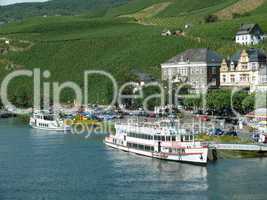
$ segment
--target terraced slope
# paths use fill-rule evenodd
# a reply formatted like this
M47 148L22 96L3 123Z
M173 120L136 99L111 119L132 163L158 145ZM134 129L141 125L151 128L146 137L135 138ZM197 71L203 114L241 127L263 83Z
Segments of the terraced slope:
M173 4L166 9L160 13L159 13L158 17L175 17L179 16L190 15L196 13L202 12L206 12L206 10L213 9L217 7L219 8L217 9L221 9L237 1L238 0L173 0Z
M160 13L162 11L166 9L167 7L172 6L172 2L164 2L160 3L154 4L153 5L146 8L142 10L137 12L137 13L125 15L121 15L120 17L132 17L136 19L141 19L153 17Z
M177 16L186 15L193 12L196 12L207 9L211 7L223 5L223 8L237 1L238 0L130 0L129 3L109 9L107 12L106 16L109 17L114 17L124 15L134 15L147 9L150 10L154 10L153 7L158 7L155 5L167 5L164 3L171 3L171 5L169 6L163 7L165 8L158 11L161 11L157 13L158 18L159 17L172 17Z
M265 0L239 0L239 1L232 5L224 9L217 12L216 14L219 18L223 20L224 19L232 19L234 14L242 15L243 14L248 13L254 10L259 7L267 1Z

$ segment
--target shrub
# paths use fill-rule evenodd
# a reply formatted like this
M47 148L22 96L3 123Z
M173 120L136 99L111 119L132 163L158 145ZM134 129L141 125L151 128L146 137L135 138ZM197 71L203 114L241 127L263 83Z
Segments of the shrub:
M210 14L211 15L207 15L205 18L205 23L212 23L218 21L218 16Z

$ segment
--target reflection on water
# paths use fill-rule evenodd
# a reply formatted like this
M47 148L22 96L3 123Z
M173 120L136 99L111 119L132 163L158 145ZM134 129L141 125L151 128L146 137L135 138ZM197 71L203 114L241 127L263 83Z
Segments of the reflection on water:
M113 172L119 175L113 180L121 186L126 185L130 182L139 192L146 193L162 193L162 198L172 196L176 194L186 194L191 195L195 197L199 197L198 194L202 193L201 195L205 200L205 194L208 188L207 179L207 168L205 167L186 164L174 162L170 162L154 159L133 154L129 153L122 152L118 150L107 148L107 157L112 164ZM151 189L147 190L147 186ZM124 179L121 178L126 176L126 178Z

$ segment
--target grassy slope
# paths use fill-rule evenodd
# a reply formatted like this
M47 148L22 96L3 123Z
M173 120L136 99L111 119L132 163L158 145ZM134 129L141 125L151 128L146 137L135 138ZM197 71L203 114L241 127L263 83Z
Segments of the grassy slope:
M128 19L112 18L110 16L119 16L124 14L135 13L156 3L163 2L160 0L152 0L144 1L136 0L131 2L126 6L121 6L111 10L106 14L105 18L90 19L88 15L77 17L59 17L35 18L19 23L14 23L4 27L0 31L0 36L6 36L11 38L29 40L35 43L31 50L23 52L11 52L1 58L7 59L28 69L37 67L50 70L53 76L48 81L74 81L79 85L83 87L83 71L90 69L102 69L111 73L121 82L131 79L131 69L137 69L150 73L160 80L160 64L176 54L188 48L199 47L208 47L218 51L226 56L232 53L239 47L233 44L232 38L241 23L245 23L258 22L267 33L267 26L265 10L267 10L266 4L251 13L251 16L229 21L222 21L210 24L194 23L209 13L213 13L237 1L233 0L224 1L218 0L218 4L214 5L211 0L205 0L202 5L197 4L185 4L189 1L182 1L186 6L187 13L177 12L177 17L171 17L173 13L169 7L161 13L158 14L156 18L151 18L151 21L162 22L157 26L143 26L134 23ZM90 101L97 102L107 101L110 88L110 82L95 77L90 83ZM161 37L160 34L163 26L178 27L186 23L193 22L193 28L187 31L188 37L184 38L170 37ZM17 86L12 87L13 92L17 94L23 91L29 96L31 95L30 81L25 79L20 79L13 83ZM5 66L0 61L0 80L10 71L5 69ZM71 96L70 92L64 91L64 100L70 100ZM201 37L201 42L197 41L194 37ZM175 3L177 10L179 5Z
M119 16L122 17L132 17L136 19L139 19L150 18L156 15L161 12L167 8L171 5L172 5L172 2L162 2L160 3L154 4L142 10L132 14L124 15Z
M131 69L139 69L143 71L151 73L158 78L160 77L160 69L159 64L163 62L179 52L191 47L200 47L207 44L196 43L190 39L166 38L160 37L160 28L139 25L121 20L88 20L83 18L77 17L71 19L63 17L53 17L44 19L32 19L21 24L11 25L0 32L6 36L14 38L20 38L33 41L35 44L31 50L19 53L17 52L9 53L6 58L29 69L37 67L50 70L52 74L51 80L61 82L71 80L83 87L82 74L84 70L93 69L102 69L112 73L117 78L122 82L128 80L127 75ZM100 82L98 78L97 84L93 83L92 93L100 92L102 97L107 93L109 82ZM16 83L17 87L12 88L15 92L26 90L30 97L30 88L25 86L31 83L20 80L19 79ZM9 72L2 67L2 77ZM96 101L97 96L93 95L91 101ZM65 100L68 100L69 93L66 93Z
M175 0L172 6L169 7L158 15L160 17L172 17L191 14L195 12L203 12L204 10L224 4L228 5L229 2L234 2L234 0L200 0L202 1L196 0L189 0L191 1L185 0Z
M236 3L217 12L216 14L219 18L220 19L224 20L225 19L232 19L234 14L245 14L256 9L262 5L267 1L265 0L241 0Z
M122 15L132 14L137 12L150 6L157 3L164 2L164 0L149 0L143 1L145 0L132 0L131 2L130 0L128 4L127 4L112 8L107 11L106 16L107 17L116 17Z
M164 2L168 2L172 4L158 14L159 17L169 17L185 15L195 12L199 12L199 11L207 9L211 7L215 7L219 5L226 5L222 7L227 6L232 3L238 1L236 0L200 0L202 1L196 0L189 0L191 1L185 0L145 0L147 1L139 0L132 0L127 4L120 6L112 8L107 12L106 16L111 17L119 16L122 15L133 14L145 9L156 4Z
M231 0L219 1L221 0L215 1L217 3L212 5L210 1L204 1L201 8L199 9L194 9L194 6L198 6L199 8L198 1L193 1L189 5L187 1L181 3L186 4L188 4L185 10L183 7L179 7L179 2L177 2L175 6L171 6L167 9L161 13L159 13L157 17L145 20L148 22L159 25L159 26L170 27L176 27L182 26L187 23L194 24L202 24L204 20L204 17L210 14L212 14L229 6L238 1L239 0ZM193 4L195 2L195 5Z
M4 20L5 21L11 21L24 19L29 17L47 15L51 16L60 15L75 15L79 14L83 12L98 10L105 10L105 11L109 8L113 6L120 5L128 2L128 0L100 0L102 1L96 0L53 0L42 3L34 3L18 4L7 6L0 7L0 21Z

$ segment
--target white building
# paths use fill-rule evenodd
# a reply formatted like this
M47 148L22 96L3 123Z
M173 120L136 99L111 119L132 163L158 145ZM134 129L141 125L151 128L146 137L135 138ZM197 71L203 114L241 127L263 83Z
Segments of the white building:
M230 59L226 60L224 59L221 65L220 72L220 83L222 87L240 87L249 89L251 93L252 92L256 91L258 86L262 85L264 78L264 74L267 71L263 69L266 69L266 56L262 50L253 48L247 50L239 51L233 55Z
M256 85L255 90L258 92L265 92L266 94L267 90L267 67L263 67L265 68L260 69L259 74L259 79L257 84Z
M242 24L240 28L236 35L235 39L237 44L246 45L254 45L258 44L264 40L264 34L262 30L259 26L258 24Z

